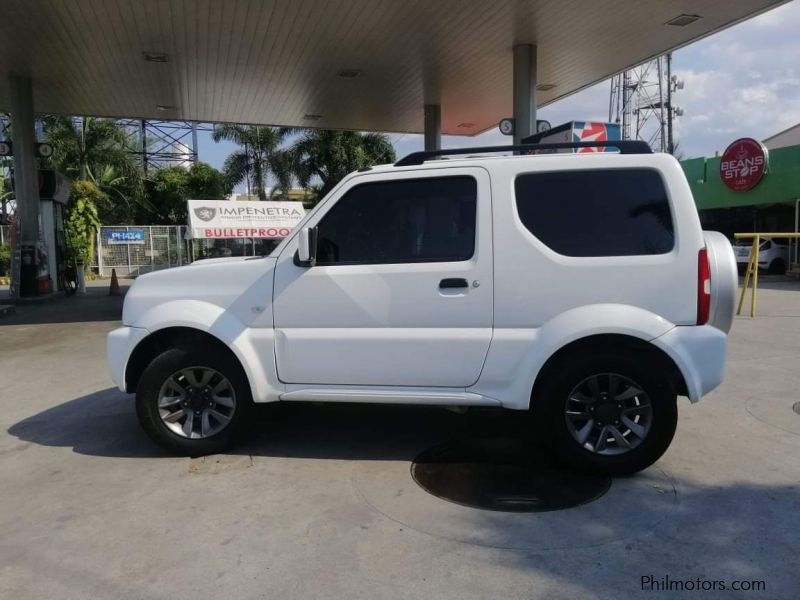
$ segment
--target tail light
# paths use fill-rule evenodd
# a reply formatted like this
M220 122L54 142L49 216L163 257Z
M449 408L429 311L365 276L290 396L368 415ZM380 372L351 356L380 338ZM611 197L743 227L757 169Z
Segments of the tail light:
M710 316L711 286L710 267L708 259L707 249L705 247L699 251L698 260L697 299L697 325L705 325L708 321Z

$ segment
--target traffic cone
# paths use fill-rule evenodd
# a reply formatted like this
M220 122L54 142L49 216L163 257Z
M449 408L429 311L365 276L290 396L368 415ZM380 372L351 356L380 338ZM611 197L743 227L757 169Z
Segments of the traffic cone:
M108 296L122 296L118 280L115 269L112 269L112 273L109 291Z

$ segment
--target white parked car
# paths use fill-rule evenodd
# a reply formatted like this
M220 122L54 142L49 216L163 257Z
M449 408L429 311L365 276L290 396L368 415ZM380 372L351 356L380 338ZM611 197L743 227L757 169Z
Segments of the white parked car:
M138 417L148 434L175 454L200 455L225 450L248 419L252 404L282 401L349 402L501 407L531 415L530 432L548 441L559 457L574 467L608 473L629 473L645 468L660 457L672 440L677 420L677 395L695 402L722 382L736 286L736 266L730 243L721 234L703 231L682 169L671 155L651 153L641 142L616 143L622 152L440 158L433 153L415 153L396 163L349 174L268 257L214 259L138 277L125 298L122 327L108 334L108 359L113 379L122 391L135 392ZM481 150L444 152L453 156Z
M781 274L785 273L789 262L790 250L788 245L780 243L770 238L762 238L759 247L758 265L760 269L766 269L769 274ZM734 250L737 263L740 271L744 271L750 259L753 239L737 239L734 243Z

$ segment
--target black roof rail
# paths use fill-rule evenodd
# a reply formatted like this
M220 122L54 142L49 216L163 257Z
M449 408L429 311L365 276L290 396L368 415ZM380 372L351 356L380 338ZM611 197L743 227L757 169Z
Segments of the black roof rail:
M592 141L557 143L529 144L445 149L429 151L420 151L411 153L394 163L395 167L419 165L432 158L450 155L459 155L479 153L511 152L530 153L534 151L604 147L618 148L620 154L651 154L652 150L646 141L638 140L623 140L621 141Z

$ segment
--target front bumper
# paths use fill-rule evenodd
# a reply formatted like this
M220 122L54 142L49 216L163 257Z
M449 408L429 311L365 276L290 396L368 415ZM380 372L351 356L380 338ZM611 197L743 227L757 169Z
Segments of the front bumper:
M107 337L107 363L112 379L118 388L123 392L127 392L126 385L125 372L130 356L134 349L149 333L148 329L124 326L110 332Z
M690 400L695 402L721 384L723 379L727 354L727 334L712 326L677 326L651 342L671 357L683 375Z

